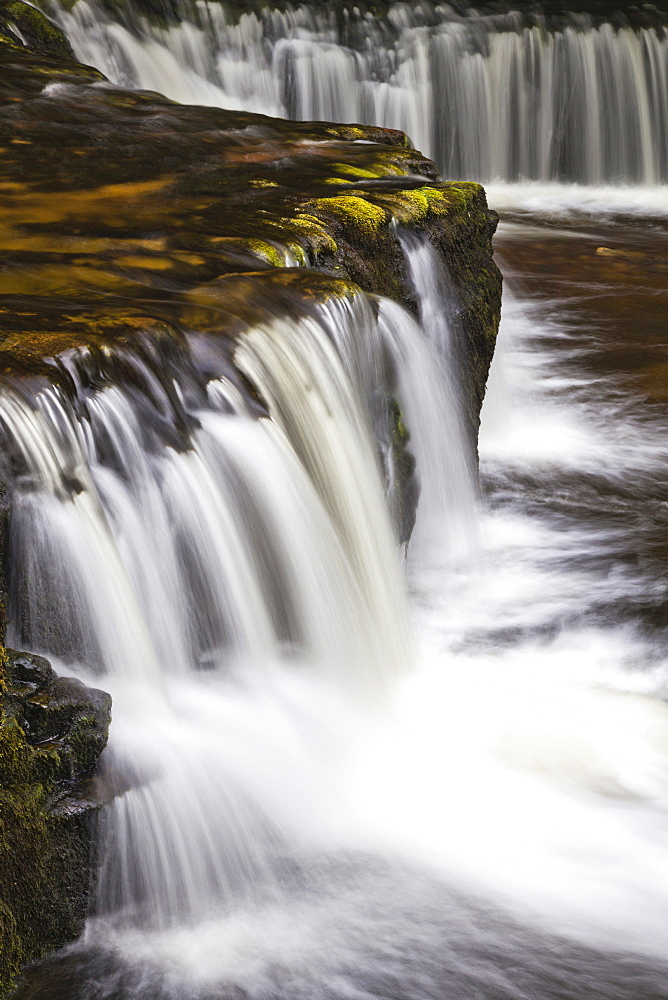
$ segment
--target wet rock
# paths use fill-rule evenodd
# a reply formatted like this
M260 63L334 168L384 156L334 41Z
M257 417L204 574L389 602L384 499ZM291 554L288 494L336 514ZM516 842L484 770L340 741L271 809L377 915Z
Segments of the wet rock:
M7 650L2 652L0 735L0 997L8 995L21 967L80 935L88 909L93 864L92 847L92 825L97 806L88 786L106 744L112 699L104 692L87 689L79 680L58 677L45 658Z
M7 40L23 45L36 52L42 52L68 60L75 61L75 56L71 46L65 35L40 11L21 0L0 0L0 35L4 35Z
M218 339L233 339L259 300L269 295L273 314L290 313L316 295L350 294L353 285L414 307L394 222L424 231L446 259L459 311L466 357L462 370L471 440L476 438L479 411L498 325L501 277L492 259L491 239L496 223L480 184L441 182L433 163L412 147L404 132L370 126L282 120L213 108L180 106L156 94L96 86L97 71L13 47L0 65L0 208L4 222L0 237L0 373L21 378L36 377L68 387L69 374L59 359L74 347L92 353L100 364L96 378L110 377L110 351L133 350L154 335L177 346L188 328Z

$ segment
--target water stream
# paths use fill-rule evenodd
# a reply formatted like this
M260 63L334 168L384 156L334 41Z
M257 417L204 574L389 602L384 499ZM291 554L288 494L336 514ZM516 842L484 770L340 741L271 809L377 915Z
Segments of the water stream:
M504 213L496 244L506 278L502 330L481 422L479 496L450 371L458 350L456 308L433 250L408 232L401 239L419 307L419 324L394 304L362 296L330 301L311 315L250 327L240 339L234 363L268 406L259 420L246 390L226 366L195 380L197 340L176 395L166 398L149 368L140 372L151 406L119 383L91 393L82 356L69 358L77 405L56 390L33 397L4 387L0 419L16 475L11 528L13 643L45 651L62 670L108 686L116 706L105 778L118 793L101 829L102 871L96 905L83 940L34 972L19 995L25 1000L371 1000L558 1000L665 1000L668 996L668 770L666 524L668 516L666 352L668 205L659 185L666 162L661 109L665 85L648 97L647 80L665 74L665 40L657 33L590 29L564 39L447 19L447 26L414 24L399 4L392 19L395 41L385 49L346 46L312 14L249 16L230 27L220 5L197 5L198 22L168 29L111 23L81 0L62 19L79 54L126 83L161 88L182 99L284 112L275 59L291 60L292 100L317 64L316 104L288 110L346 120L370 116L347 104L363 91L387 102L380 122L402 128L397 99L424 100L443 80L426 55L465 37L466 97L479 110L479 80L517 65L512 46L531 44L541 71L578 51L586 80L597 58L635 67L622 88L634 138L616 121L614 155L605 136L562 169L551 152L546 90L542 166L525 167L535 153L513 140L494 165L467 140L450 160L428 130L434 122L428 102L415 111L408 131L450 171L499 176L489 200ZM416 532L406 553L391 533L392 433L386 402L391 391L402 404L422 482ZM386 61L392 72L365 87L366 60ZM472 49L471 32L485 29L485 50ZM351 60L359 87L343 84Z

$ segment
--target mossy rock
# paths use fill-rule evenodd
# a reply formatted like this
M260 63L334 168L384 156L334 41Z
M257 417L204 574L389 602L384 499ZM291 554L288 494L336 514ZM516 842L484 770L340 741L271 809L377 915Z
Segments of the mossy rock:
M62 31L58 28L40 11L21 0L0 0L0 30L8 40L22 42L34 51L46 53L67 60L75 61L76 57L68 40Z
M43 657L2 650L2 710L0 714L0 944L0 997L9 996L23 965L45 956L80 934L88 909L92 869L92 821L97 805L89 796L86 782L92 778L107 740L111 701L107 694L89 689L75 679L58 677Z

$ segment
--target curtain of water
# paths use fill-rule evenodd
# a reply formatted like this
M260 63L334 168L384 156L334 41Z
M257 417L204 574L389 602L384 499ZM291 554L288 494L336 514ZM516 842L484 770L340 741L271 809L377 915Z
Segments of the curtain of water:
M442 7L425 22L423 10L396 5L385 22L355 14L340 26L332 14L314 7L233 17L223 2L190 4L181 22L170 27L154 25L124 4L124 22L113 21L95 2L80 0L69 10L55 11L79 58L101 69L116 83L159 91L176 100L290 117L381 124L406 131L418 147L435 159L446 176L513 181L523 179L568 181L589 184L616 183L659 184L668 180L668 35L657 30L592 24L580 17L558 30L524 25L518 15L458 17Z
M116 780L125 790L110 811L100 889L100 907L122 921L164 924L193 919L266 882L287 828L304 825L298 810L287 819L295 792L278 796L272 784L304 771L303 722L285 739L295 707L291 686L299 676L337 699L349 697L369 708L411 661L406 604L385 492L393 432L392 398L404 400L419 460L432 458L434 427L457 426L455 404L440 397L441 383L429 375L439 363L423 331L398 307L361 296L320 306L314 318L281 319L247 330L236 348L234 362L268 407L269 418L251 418L240 390L222 376L194 393L184 377L179 389L179 418L163 397L154 406L118 385L91 393L86 387L86 357L69 359L70 374L79 388L76 408L55 387L27 397L7 385L1 390L0 415L4 444L14 463L10 642L101 672L116 698L111 757ZM135 375L156 386L154 374L133 358ZM438 495L428 465L424 473L426 496ZM258 760L246 760L252 738L258 739ZM319 700L311 698L299 711L311 717ZM203 699L217 705L215 719Z

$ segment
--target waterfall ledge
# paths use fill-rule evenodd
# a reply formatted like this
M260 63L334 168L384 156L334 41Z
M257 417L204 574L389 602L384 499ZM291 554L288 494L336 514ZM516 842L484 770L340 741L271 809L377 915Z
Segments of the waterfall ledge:
M66 379L58 359L73 348L105 349L134 342L157 327L176 343L193 324L193 315L219 338L231 338L267 297L267 283L284 289L282 306L273 295L272 310L290 311L290 300L349 293L351 283L368 292L385 295L411 308L411 292L396 231L397 225L424 230L445 259L466 347L466 392L471 426L475 429L498 324L502 278L492 258L491 240L498 216L488 209L483 187L471 182L440 182L434 163L412 147L404 132L371 126L291 121L213 108L181 106L156 94L113 87L96 70L2 42L0 125L3 136L0 201L5 223L0 250L8 259L0 277L0 295L4 296L0 364L5 375L36 376L51 382ZM234 299L234 309L222 305L207 323L196 303L209 298L214 287L221 300ZM241 303L238 276L250 276Z

